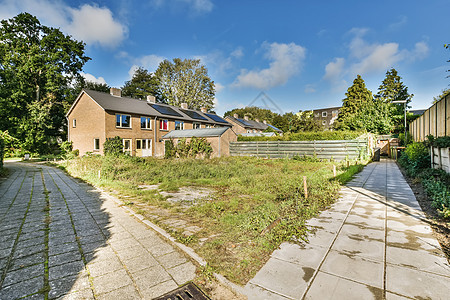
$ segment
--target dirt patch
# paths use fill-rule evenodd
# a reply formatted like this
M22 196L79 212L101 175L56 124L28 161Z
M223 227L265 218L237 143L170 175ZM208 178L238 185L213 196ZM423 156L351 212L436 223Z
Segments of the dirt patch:
M202 199L209 198L214 191L210 189L198 187L182 187L176 192L167 192L163 191L159 192L162 196L168 197L167 200L171 202L177 203L185 207L189 207L196 204L198 200Z
M415 196L427 218L430 226L432 227L434 234L441 246L441 247L450 264L450 222L440 217L435 208L431 207L431 199L428 198L424 189L421 183L417 180L411 178L407 176L403 169L399 166L400 169L404 177L413 191Z

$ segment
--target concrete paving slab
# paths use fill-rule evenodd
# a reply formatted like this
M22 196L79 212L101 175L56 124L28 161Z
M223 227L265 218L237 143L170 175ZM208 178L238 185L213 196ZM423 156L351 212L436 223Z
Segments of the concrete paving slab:
M383 298L383 290L379 288L359 283L336 276L322 272L319 272L314 283L306 294L305 299L310 299L314 300L319 299L353 299L357 300L364 299L373 299L377 300Z
M171 280L171 277L163 267L158 265L153 267L152 267L133 273L133 277L138 288L142 291L157 285L166 281Z
M92 278L94 290L96 295L99 295L104 293L108 293L115 290L125 286L133 284L132 280L125 270L118 270L118 271L101 276Z
M382 262L378 262L361 257L359 253L340 252L331 250L320 269L321 271L354 281L379 288L383 288L383 279L384 265Z
M279 248L272 253L271 257L276 258L276 259L317 269L324 258L329 248L312 245L311 244L301 245L293 244L285 242L281 244Z
M96 297L96 299L101 300L119 299L124 300L130 300L139 299L142 297L141 296L133 285L129 285L125 286L110 292L102 294Z
M175 281L178 285L180 285L189 281L191 281L195 278L196 274L195 275L196 267L192 264L186 261L186 263L167 269L167 271Z
M299 265L284 261L275 258L271 258L249 283L262 287L265 289L274 293L295 299L299 298L307 287L310 280L311 280L315 270L308 267L303 267Z
M141 295L142 293L144 299L148 299L149 300L153 299L158 296L165 294L177 288L178 287L174 280L169 280L158 284L154 286L149 287L145 289L141 289Z
M279 300L294 299L294 298L283 296L264 289L256 285L250 283L245 286L244 290L245 294L248 298L249 299L264 299Z
M168 269L184 263L188 260L187 259L179 253L175 251L170 253L160 256L156 258L164 268Z
M408 268L397 266L387 265L386 270L386 279L387 285L386 290L407 297L417 299L448 299L450 288L449 284L450 280L450 277L442 276Z

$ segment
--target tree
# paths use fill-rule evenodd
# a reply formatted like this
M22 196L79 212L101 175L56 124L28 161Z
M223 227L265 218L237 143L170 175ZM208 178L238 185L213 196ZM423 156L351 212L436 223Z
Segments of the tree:
M215 88L214 83L209 76L206 67L200 64L200 59L186 59L174 58L173 63L168 60L161 62L155 73L159 87L159 93L162 98L166 100L168 104L178 106L182 103L187 103L189 108L194 109L200 109L203 107L210 109L214 106L213 101L215 94Z
M249 106L251 107L240 108L236 108L230 111L225 112L224 117L229 116L234 116L234 114L236 114L241 118L242 118L246 115L248 115L252 120L259 119L260 121L264 121L265 120L269 123L273 123L273 118L279 114L275 113L268 109L265 109L254 106Z
M450 94L450 89L446 89L442 90L441 94L435 97L433 97L432 105L433 104L434 104L441 100L443 98Z
M85 44L65 35L58 29L47 27L41 24L37 18L27 13L22 13L11 19L1 21L0 34L0 115L0 130L9 130L10 134L20 140L24 149L30 151L46 152L61 136L62 129L65 123L64 110L66 98L64 97L70 82L77 78L81 77L80 72L83 66L90 58L84 55Z
M158 102L165 102L165 98L161 97L159 87L158 80L154 74L150 73L145 68L139 67L135 72L131 80L125 82L125 84L122 88L122 95L134 98L141 99L145 99L149 95L155 96Z
M343 101L343 105L338 116L336 124L336 129L354 130L361 129L361 125L354 122L357 113L361 112L362 108L367 107L373 105L373 101L372 92L366 88L364 80L362 79L360 75L357 75L351 87L349 87L346 93L346 98L341 101Z
M394 101L402 101L406 100L406 107L414 95L408 93L408 88L402 83L401 78L393 67L392 69L387 71L385 79L382 82L378 89L378 93L375 95L375 99L385 103L391 103ZM405 104L401 103L391 104L396 108L392 112L391 116L396 127L398 132L402 132L404 129L404 116Z

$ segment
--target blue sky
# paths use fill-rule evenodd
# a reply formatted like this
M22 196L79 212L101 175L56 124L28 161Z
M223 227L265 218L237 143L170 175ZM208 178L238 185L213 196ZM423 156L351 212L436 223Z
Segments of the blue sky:
M340 106L348 88L358 73L362 76L368 88L375 94L388 69L395 67L413 95L412 109L429 108L432 99L450 84L446 71L450 66L450 51L443 48L443 44L450 43L450 23L448 19L450 0L408 1L321 0L315 1L271 0L121 0L99 1L39 0L0 0L0 19L10 18L25 11L37 16L44 25L60 28L63 32L86 42L86 54L93 59L84 66L84 76L92 81L104 82L113 87L121 87L132 75L137 65L154 72L162 59L185 58L200 58L216 84L216 111L220 114L237 107L243 107L251 103L264 108L270 108L279 113L335 106ZM275 102L254 100L263 91Z

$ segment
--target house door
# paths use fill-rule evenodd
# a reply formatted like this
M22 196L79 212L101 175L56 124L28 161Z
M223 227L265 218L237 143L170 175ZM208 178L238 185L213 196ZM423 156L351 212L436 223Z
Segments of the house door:
M132 151L132 140L130 139L123 139L123 152L126 154L131 155Z
M137 139L136 142L136 156L146 157L147 156L152 156L152 140L150 139Z

